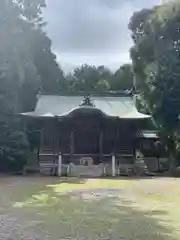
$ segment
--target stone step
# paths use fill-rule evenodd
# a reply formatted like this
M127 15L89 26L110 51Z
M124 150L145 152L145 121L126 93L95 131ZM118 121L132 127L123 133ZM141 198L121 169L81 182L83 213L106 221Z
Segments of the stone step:
M148 172L148 168L144 160L145 159L139 158L141 159L136 159L135 163L136 173L138 175L147 175L149 171Z

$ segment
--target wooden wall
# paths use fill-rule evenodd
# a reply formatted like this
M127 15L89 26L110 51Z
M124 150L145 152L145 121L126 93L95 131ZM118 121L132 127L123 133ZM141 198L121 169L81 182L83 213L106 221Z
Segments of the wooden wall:
M62 119L52 119L42 121L41 149L51 149L56 152L60 152L63 154L89 154L106 155L110 155L113 153L120 154L129 153L133 154L133 152L135 145L135 137L137 129L137 125L134 121L122 120L113 119L107 118L97 113L88 115L83 113Z

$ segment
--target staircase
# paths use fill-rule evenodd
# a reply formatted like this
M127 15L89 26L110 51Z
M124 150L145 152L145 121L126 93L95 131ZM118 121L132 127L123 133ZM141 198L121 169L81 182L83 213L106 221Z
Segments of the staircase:
M134 166L136 175L138 176L142 176L149 175L149 172L146 164L145 163L144 158L136 158Z
M39 154L39 159L40 173L44 175L55 175L57 170L58 165L57 156L52 153L48 152L44 152Z

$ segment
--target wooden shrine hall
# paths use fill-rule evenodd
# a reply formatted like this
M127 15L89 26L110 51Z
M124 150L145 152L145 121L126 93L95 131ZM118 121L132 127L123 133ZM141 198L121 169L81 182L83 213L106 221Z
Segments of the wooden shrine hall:
M91 176L93 177L105 175L111 175L115 176L124 172L133 172L136 158L136 153L140 146L139 141L139 133L146 128L148 120L152 117L139 112L136 107L134 97L131 93L123 92L124 93L93 94L90 96L63 96L39 95L35 111L21 114L29 120L37 123L41 139L39 146L38 159L41 169L47 170L52 174L75 176Z

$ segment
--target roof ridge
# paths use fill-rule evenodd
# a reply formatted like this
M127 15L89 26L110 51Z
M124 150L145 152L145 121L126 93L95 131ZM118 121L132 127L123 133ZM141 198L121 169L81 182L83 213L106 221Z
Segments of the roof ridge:
M43 96L56 96L63 97L61 96L67 97L76 96L78 97L85 96L89 95L93 97L93 96L106 97L116 97L125 96L129 97L127 96L132 96L132 93L128 90L124 90L126 91L114 91L99 93L101 92L93 93L88 93L88 94L84 92L83 92L76 94L77 93L69 94L54 94L42 93L38 93L37 95L38 97Z

